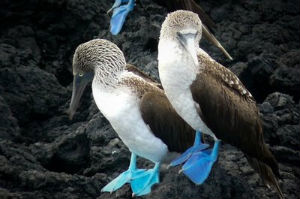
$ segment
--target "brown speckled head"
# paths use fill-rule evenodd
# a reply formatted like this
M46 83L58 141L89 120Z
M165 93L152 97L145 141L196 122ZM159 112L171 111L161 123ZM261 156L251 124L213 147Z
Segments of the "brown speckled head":
M79 45L75 51L73 59L73 75L89 72L95 72L95 67L99 67L103 69L103 71L109 70L113 70L115 72L124 70L126 64L124 56L121 50L113 43L109 41L102 39L95 39Z
M202 23L198 15L197 14L190 11L182 10L178 10L169 14L168 14L165 20L162 25L160 35L161 39L172 39L177 37L177 33L181 31L188 30L192 30L197 31L197 40L200 41L202 33Z
M93 80L102 85L107 86L116 86L117 78L117 74L121 72L125 69L126 64L124 56L122 52L116 45L109 41L102 39L95 39L79 45L75 51L73 59L73 88L71 101L68 113L71 120L75 113L84 90L89 82Z

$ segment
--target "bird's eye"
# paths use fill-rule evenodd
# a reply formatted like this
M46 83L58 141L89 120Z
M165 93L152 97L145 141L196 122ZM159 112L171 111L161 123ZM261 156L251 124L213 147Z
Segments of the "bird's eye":
M81 77L83 76L83 73L81 73L77 74Z

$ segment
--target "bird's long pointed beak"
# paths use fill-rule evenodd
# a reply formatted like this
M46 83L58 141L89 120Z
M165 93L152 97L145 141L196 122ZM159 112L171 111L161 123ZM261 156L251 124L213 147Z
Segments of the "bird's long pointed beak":
M193 38L189 38L188 40L187 38L187 43L186 47L188 51L192 57L195 65L198 66L199 63L197 55L197 51L195 45L195 39Z
M233 59L230 55L217 39L215 37L206 27L206 26L202 24L202 30L204 37L208 40L218 48L225 54L225 56L231 60L233 60Z
M85 79L81 77L77 76L79 75L74 75L73 83L73 87L71 100L69 108L67 111L68 116L69 114L69 119L72 120L75 113L77 109L84 90L86 87L88 83L88 81L85 81Z
M197 65L199 64L197 56L197 49L195 43L196 33L188 33L186 34L178 33L179 39L180 42L187 51L191 56L195 65Z

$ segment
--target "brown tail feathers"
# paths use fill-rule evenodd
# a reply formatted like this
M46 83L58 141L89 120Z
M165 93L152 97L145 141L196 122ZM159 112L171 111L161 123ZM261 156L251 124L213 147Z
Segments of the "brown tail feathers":
M265 144L264 146L264 155L263 160L259 160L256 158L251 157L246 155L246 157L249 163L254 170L258 172L264 183L267 187L274 186L280 198L283 199L284 197L282 192L279 186L277 178L280 177L279 174L279 170L277 162L274 157L269 150Z

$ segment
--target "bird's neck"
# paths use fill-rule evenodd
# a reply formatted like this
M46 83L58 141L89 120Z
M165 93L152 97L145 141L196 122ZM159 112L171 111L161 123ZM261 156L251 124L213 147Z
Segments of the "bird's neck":
M123 69L122 67L117 67L119 68L113 67L107 67L99 66L95 68L95 76L93 82L95 84L96 84L104 89L113 89L117 88L120 76L124 70Z
M187 64L188 63L193 62L193 58L189 52L176 40L178 39L162 39L159 41L158 48L158 60L160 64L164 63L165 62L170 62L183 63ZM197 48L195 48L195 54L197 54L197 51L199 47ZM191 64L194 65L196 64Z
M171 62L173 62L177 63L181 61L181 56L182 58L183 53L181 49L179 44L171 39L162 39L159 41L158 48L158 55L159 67L171 64Z
M199 66L195 64L191 55L184 49L182 47L179 43L171 40L161 40L159 44L158 53L158 61L159 73L162 83L166 82L170 83L172 82L176 83L179 81L182 83L191 83L196 77L197 71L198 73Z

